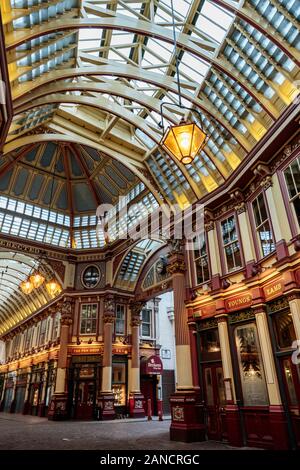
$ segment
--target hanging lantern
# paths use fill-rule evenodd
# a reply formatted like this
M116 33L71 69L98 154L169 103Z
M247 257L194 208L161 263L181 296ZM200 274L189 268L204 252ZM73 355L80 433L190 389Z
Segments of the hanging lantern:
M191 163L195 157L203 147L205 145L207 136L196 123L188 123L182 120L179 125L169 127L166 132L162 140L162 145L170 152L181 162L186 165Z
M37 271L29 277L29 279L35 289L39 288L44 282L45 281L45 277L39 272Z
M29 295L33 290L34 289L34 285L32 283L29 279L25 279L27 280L22 281L19 286L22 291L25 295Z
M46 287L47 291L48 292L50 296L54 296L58 295L61 291L62 289L60 285L56 280L57 279L53 278L51 280L46 283Z

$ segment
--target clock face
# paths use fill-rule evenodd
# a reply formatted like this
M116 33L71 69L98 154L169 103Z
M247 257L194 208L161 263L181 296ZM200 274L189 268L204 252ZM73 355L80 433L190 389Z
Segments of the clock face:
M93 265L86 268L83 273L82 278L83 285L87 288L94 288L99 282L101 278L101 274L99 269L98 267Z

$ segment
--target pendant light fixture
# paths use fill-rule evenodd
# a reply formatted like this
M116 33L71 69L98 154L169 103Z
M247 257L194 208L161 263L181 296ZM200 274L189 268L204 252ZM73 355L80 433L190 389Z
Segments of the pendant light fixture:
M37 268L35 265L25 280L21 282L19 286L22 291L25 295L31 294L34 289L38 289L44 284L47 291L50 296L53 297L57 295L62 291L62 287L56 279L55 274L51 267L47 262L46 257L46 253L41 253L37 261ZM55 171L57 162L55 160L49 200L48 219L45 231L45 235L46 237L49 224L51 206L53 195L54 183ZM49 266L52 271L49 276L45 274L49 271Z
M164 106L175 106L180 109L187 110L198 115L200 124L200 126L195 122L186 121L183 117L178 125L172 125L168 127L161 141L161 146L174 156L178 160L185 165L190 164L206 144L208 136L203 130L202 120L202 116L196 109L192 109L182 106L181 90L177 49L177 45L175 23L173 0L171 0L171 5L175 58L177 84L178 92L178 104L172 103L161 103L160 109L161 113L161 125L164 130L163 109Z

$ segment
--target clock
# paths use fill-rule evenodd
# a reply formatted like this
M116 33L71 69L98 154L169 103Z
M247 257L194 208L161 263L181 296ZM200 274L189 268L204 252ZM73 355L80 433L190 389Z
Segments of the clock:
M157 261L156 266L156 272L158 275L162 275L166 273L166 259L162 257Z
M83 272L82 277L82 282L84 286L85 287L89 289L93 288L97 286L101 278L101 273L98 267L94 265L91 265L86 268Z

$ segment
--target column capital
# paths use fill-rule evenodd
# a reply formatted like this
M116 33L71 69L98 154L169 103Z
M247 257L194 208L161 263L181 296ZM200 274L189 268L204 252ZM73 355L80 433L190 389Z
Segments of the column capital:
M214 230L215 226L215 224L214 220L212 220L208 221L208 222L204 224L204 230L207 232Z
M218 324L224 322L224 323L228 323L228 314L224 313L222 313L218 315L214 315L216 316L214 317L217 321Z
M241 201L243 202L241 202L235 206L235 209L237 213L237 215L239 215L247 211L247 207L245 202Z
M286 293L286 297L289 303L290 302L294 300L299 299L300 299L300 290L294 290L290 292L288 292Z
M169 262L167 266L167 272L172 275L175 274L184 274L186 270L186 265L184 259L183 259L180 257L172 257Z
M141 312L141 311L146 304L146 301L130 301L129 306L129 308L131 312L131 316L139 316Z
M251 307L254 314L254 315L263 314L261 313L266 313L266 305L264 304L256 304L258 305L254 305Z
M265 190L266 190L271 187L273 186L272 176L268 175L265 178L264 177L260 183L260 186Z

